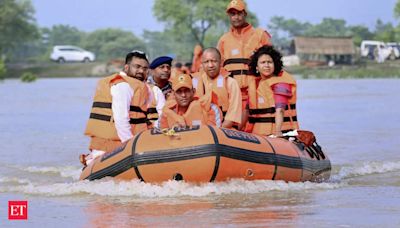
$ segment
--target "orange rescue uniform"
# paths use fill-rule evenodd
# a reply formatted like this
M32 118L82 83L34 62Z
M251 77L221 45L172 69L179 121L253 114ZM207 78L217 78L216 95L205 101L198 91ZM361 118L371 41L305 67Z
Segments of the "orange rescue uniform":
M222 113L218 107L214 103L207 106L202 105L199 100L193 100L189 105L189 106L185 113L177 113L177 106L176 102L168 102L164 108L161 116L160 123L160 128L172 128L177 121L183 118L186 125L190 126L206 124L216 126L221 126L222 120Z

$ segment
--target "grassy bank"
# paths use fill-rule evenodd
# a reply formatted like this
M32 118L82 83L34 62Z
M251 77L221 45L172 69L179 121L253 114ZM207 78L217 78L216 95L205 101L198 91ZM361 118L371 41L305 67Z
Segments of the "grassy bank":
M358 63L354 65L339 65L332 67L325 66L313 67L300 66L286 67L289 72L293 74L298 75L302 78L306 79L311 78L326 79L361 78L400 78L400 60L394 61L387 61L381 64L371 61ZM6 78L20 78L25 73L30 72L40 78L76 77L99 77L111 74L119 70L117 67L109 66L104 62L95 62L93 63L72 63L60 64L56 63L18 64L11 64L7 65L7 69Z
M311 78L324 79L328 79L360 78L400 78L400 59L395 61L388 61L384 63L380 64L373 62L369 62L359 63L355 65L340 65L332 67L325 66L315 67L308 67L302 66L288 67L286 68L290 73L298 75L305 79Z
M20 78L25 72L30 72L36 75L40 78L48 78L71 77L93 77L104 76L109 73L105 63L99 62L94 62L92 63L67 63L63 64L53 63L29 64L11 64L7 65L7 69L6 78Z

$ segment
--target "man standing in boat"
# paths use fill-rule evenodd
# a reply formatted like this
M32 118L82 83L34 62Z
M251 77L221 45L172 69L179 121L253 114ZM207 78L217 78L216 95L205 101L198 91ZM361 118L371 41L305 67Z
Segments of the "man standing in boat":
M148 88L143 81L147 78L149 63L146 54L140 51L133 51L127 54L123 71L113 75L103 78L98 82L90 115L84 134L90 137L90 141L89 150L92 152L87 156L82 154L80 159L83 164L86 165L105 153L111 152L121 146L136 134L147 129L147 124L146 112L151 100Z
M160 128L171 128L177 126L181 127L205 124L212 125L220 127L222 123L222 113L217 105L210 103L211 99L205 99L201 101L194 97L195 91L193 87L192 78L186 74L182 74L172 78L172 83L173 95L176 102L171 102L167 103L163 110L160 120ZM203 96L208 96L211 94L207 94Z
M231 73L231 77L235 78L239 85L242 96L242 104L243 118L247 116L245 111L246 105L249 102L255 103L255 101L248 101L248 91L256 91L256 86L255 77L250 75L248 69L249 58L259 47L266 45L272 45L270 34L261 28L255 28L246 21L247 14L245 2L241 0L232 0L227 7L226 12L230 20L231 27L229 32L225 33L220 39L217 47L221 54L223 67ZM246 123L242 123L243 126Z

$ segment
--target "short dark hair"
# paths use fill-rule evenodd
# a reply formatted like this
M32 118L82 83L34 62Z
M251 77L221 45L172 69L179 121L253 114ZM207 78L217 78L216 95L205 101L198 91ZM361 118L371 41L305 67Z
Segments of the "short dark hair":
M274 47L269 45L265 45L261 47L250 57L249 70L251 74L256 76L260 76L260 73L256 70L258 59L263 55L269 55L272 59L274 63L274 68L275 68L273 73L274 75L278 75L281 71L283 67L283 63L281 59L282 57L281 53L275 49L274 48Z
M177 68L181 68L182 67L182 63L181 62L177 62L177 64L176 62L174 66Z
M203 50L203 54L206 52L212 52L216 53L218 58L221 60L221 54L219 50L217 48L213 47L209 47Z
M137 58L147 60L145 61L149 62L147 56L145 52L137 50L134 50L127 54L125 60L125 64L129 64L132 60L133 57Z

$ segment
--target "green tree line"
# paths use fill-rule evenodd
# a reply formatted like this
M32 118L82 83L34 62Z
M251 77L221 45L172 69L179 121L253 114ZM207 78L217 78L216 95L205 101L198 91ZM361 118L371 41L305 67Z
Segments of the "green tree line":
M158 21L165 23L165 30L161 32L156 32L146 29L140 37L131 32L115 28L106 28L88 32L82 31L75 27L68 25L56 25L50 28L42 28L37 25L35 19L35 11L30 0L0 0L0 61L12 62L41 61L49 61L49 55L54 45L74 45L79 46L95 53L98 60L105 61L116 58L122 58L125 53L134 49L140 49L146 51L151 58L167 54L175 55L178 60L185 61L190 61L194 45L199 44L204 47L215 46L220 36L229 29L229 21L225 12L227 0L154 0L153 13ZM267 25L260 25L272 34L274 44L278 46L288 46L294 36L352 36L357 47L365 39L373 39L385 41L400 41L400 22L397 26L390 23L384 23L378 19L374 30L372 31L367 27L360 25L346 25L346 21L341 19L325 18L319 23L314 24L277 16L272 18ZM258 20L254 13L248 12L248 19L253 25L258 26ZM400 19L400 0L398 0L394 8L394 16Z

